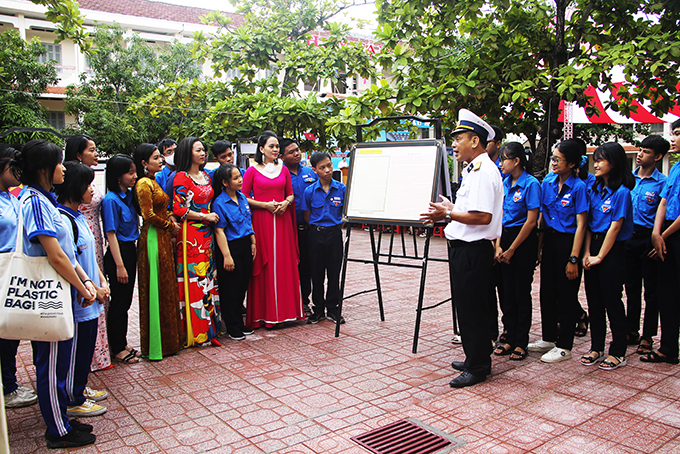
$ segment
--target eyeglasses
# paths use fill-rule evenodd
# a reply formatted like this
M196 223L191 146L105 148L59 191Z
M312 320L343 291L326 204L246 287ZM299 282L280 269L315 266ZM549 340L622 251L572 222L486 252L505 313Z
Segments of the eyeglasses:
M566 161L566 159L565 158L555 157L557 156L552 156L550 159L552 163L557 164L561 161Z

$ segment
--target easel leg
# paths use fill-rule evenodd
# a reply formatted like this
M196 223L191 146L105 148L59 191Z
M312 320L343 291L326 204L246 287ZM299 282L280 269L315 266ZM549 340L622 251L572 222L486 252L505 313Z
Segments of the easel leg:
M413 342L412 353L417 353L417 350L421 320L423 303L426 277L430 239L431 239L433 228L427 228L427 233L426 237L421 275L417 310Z
M460 343L460 333L458 328L457 319L457 313L455 303L454 294L453 281L449 273L450 279L451 305L452 311L452 320L453 330L454 334L453 343ZM447 253L448 255L448 248Z
M341 274L340 297L338 312L339 317L337 318L335 332L335 337L339 337L340 331L340 316L342 315L344 292L345 285L346 279L346 273L348 261L348 255L350 240L351 229L352 225L348 223L346 227L346 233L344 243L344 248L342 270Z
M377 289L378 299L380 314L380 320L385 321L382 295L379 274L379 254L376 248L374 233L374 226L371 224L369 227L369 232L370 236L373 259L376 284Z

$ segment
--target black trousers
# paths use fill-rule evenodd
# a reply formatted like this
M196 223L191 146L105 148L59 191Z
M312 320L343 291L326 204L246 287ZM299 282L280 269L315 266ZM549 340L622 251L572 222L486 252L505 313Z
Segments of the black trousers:
M661 339L659 351L670 358L678 358L678 341L680 326L680 233L676 232L666 239L667 254L664 261L659 263L659 306L661 325Z
M494 262L491 271L491 285L488 293L489 329L489 335L491 340L495 342L499 336L498 320L499 316L498 306L500 305L502 316L502 323L505 331L506 327L505 310L505 298L504 283L502 275L501 267L499 263Z
M489 309L488 300L489 290L492 286L491 275L494 257L494 249L491 241L483 240L470 243L459 241L449 241L449 266L453 297L457 313L463 348L466 356L465 363L466 370L476 376L486 376L491 364L492 343L489 338Z
M124 350L127 344L128 314L132 300L136 277L137 255L135 242L118 241L121 257L128 275L128 283L119 283L117 278L116 265L109 248L104 257L104 271L108 279L110 288L110 299L109 310L107 316L107 331L110 351L114 355Z
M343 253L342 244L342 232L339 228L335 230L318 230L312 225L308 231L309 262L312 280L312 289L313 313L333 313L339 315L340 289L339 287ZM327 290L324 298L324 282L327 276Z
M626 243L626 262L625 287L627 298L627 333L639 333L642 301L642 290L644 281L644 289L645 309L642 336L650 338L656 335L659 321L658 296L658 261L649 258L648 253L652 250L651 237L651 231L636 232Z
M311 283L311 272L309 263L310 261L309 255L308 236L309 229L300 230L300 225L298 225L297 235L298 239L298 245L300 256L298 268L300 280L301 294L303 305L309 305L312 284Z
M248 288L253 266L253 261L250 235L228 242L229 250L234 262L234 271L228 271L224 269L224 258L219 247L215 247L217 275L220 298L221 313L227 332L234 334L244 328L242 312L243 303Z
M615 356L625 356L627 347L626 335L627 331L626 318L622 296L625 273L625 242L617 241L600 264L594 266L589 270L585 270L585 287L588 305L591 328L591 351L605 351L606 323L608 316L612 335L612 341L608 354ZM590 254L594 256L598 254L604 239L604 233L599 238L594 235L591 241Z
M532 318L532 300L531 293L538 248L538 236L534 229L516 250L511 259L510 264L500 263L502 273L504 293L503 321L507 334L507 343L515 347L520 347L526 350L528 344ZM510 247L520 232L522 226L504 229L501 238L501 246L504 251Z
M566 276L566 266L570 257L574 238L574 234L552 232L544 235L541 270L540 302L543 340L550 342L556 342L557 347L569 350L573 347L574 334L576 321L581 311L578 295L580 284L580 276L573 280L569 280Z

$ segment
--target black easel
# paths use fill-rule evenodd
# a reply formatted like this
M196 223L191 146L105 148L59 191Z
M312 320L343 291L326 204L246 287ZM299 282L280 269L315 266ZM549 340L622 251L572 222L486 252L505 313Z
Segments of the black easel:
M374 226L379 223L367 219L362 223L368 225L371 244L371 260L349 258L349 248L352 224L347 222L345 237L341 278L339 310L341 314L344 300L363 294L377 291L381 322L385 320L379 272L379 265L385 265L421 269L421 274L412 352L417 353L420 326L422 315L422 311L435 308L447 302L452 301L451 297L432 306L423 307L423 301L425 288L427 265L430 260L444 262L448 262L448 258L429 258L429 248L434 226L427 227L423 256L419 258L417 250L417 243L414 231L414 256L407 256L403 228L401 232L402 253L399 258L406 259L421 260L421 265L392 262L394 239L394 229L392 229L388 254L381 254L380 249L383 231L379 231L378 239L376 248L375 231ZM373 265L376 283L376 288L361 291L346 297L344 295L347 265L349 261ZM362 142L362 128L370 127L382 121L399 120L415 120L430 123L434 123L436 138L441 140L441 119L425 119L412 116L378 118L366 125L357 125L357 141ZM455 306L452 302L452 314L454 333L458 334ZM440 181L446 181L446 172L448 172L448 166L440 165ZM416 224L405 222L390 223L392 226L405 226L422 227L422 224ZM339 319L336 324L335 337L339 337L340 329ZM388 257L387 261L380 262L380 257Z

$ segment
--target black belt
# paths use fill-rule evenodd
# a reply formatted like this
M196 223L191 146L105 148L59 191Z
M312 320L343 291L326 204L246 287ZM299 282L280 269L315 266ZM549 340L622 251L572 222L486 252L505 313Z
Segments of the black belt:
M635 238L650 237L651 237L653 230L654 229L648 228L635 226L632 236Z
M523 226L515 226L511 227L503 227L503 232L506 233L513 233L521 231L521 230Z
M597 240L597 241L601 240L605 240L604 239L606 235L606 232L593 232L592 235L592 240Z
M324 227L326 226L309 225L309 227L314 229L318 231L328 231L341 230L342 226L341 224L339 225L332 226Z
M461 247L462 246L473 245L487 243L491 242L491 240L485 239L478 240L469 242L461 240L451 240L447 239L447 244L449 248Z
M298 224L297 228L299 229L297 230L303 231L307 230L309 227L309 225L307 224Z
M550 227L546 228L537 230L540 232L552 234L569 235L575 235L575 234L567 232L562 232L558 231L553 228L548 228Z

